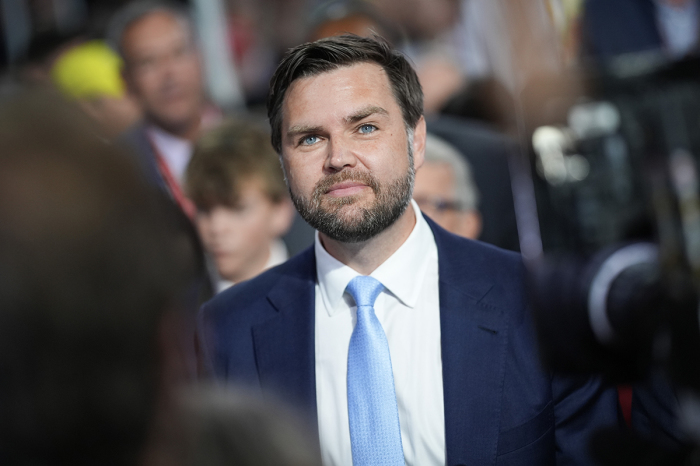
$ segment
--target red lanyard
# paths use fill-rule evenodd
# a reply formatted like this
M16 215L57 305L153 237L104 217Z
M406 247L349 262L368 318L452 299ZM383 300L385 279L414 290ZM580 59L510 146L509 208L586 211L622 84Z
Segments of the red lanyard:
M173 175L164 158L153 141L149 136L149 141L156 159L158 169L166 184L169 192L174 201L178 204L182 211L193 221L195 220L196 212L196 207L192 201L186 197L180 186L180 185Z

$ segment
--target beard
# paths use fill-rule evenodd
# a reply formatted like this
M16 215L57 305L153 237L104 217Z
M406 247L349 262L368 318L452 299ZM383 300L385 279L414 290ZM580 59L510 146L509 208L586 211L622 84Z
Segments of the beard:
M323 178L316 185L310 198L297 195L290 189L291 199L304 220L321 233L336 241L348 243L364 242L375 236L393 224L405 211L411 201L415 175L413 160L412 141L409 136L408 153L409 167L406 173L398 179L386 185L381 185L370 172L346 169ZM374 201L367 207L354 206L361 200L359 195L336 198L325 196L333 185L345 181L357 181L371 188L374 193Z

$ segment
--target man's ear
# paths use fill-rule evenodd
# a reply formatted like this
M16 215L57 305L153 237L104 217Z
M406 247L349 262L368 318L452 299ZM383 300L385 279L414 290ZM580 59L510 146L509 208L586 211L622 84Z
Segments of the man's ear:
M425 148L426 138L427 132L425 118L421 116L414 129L413 145L414 163L414 167L416 170L422 166L424 162Z

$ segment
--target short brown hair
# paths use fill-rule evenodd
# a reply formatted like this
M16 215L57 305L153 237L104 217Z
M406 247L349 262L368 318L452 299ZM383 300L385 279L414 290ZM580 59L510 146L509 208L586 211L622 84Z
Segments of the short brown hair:
M364 38L350 33L303 44L291 49L286 53L271 79L267 103L268 116L272 132L271 137L272 145L277 152L281 154L281 134L282 108L287 89L295 80L331 71L344 66L349 66L359 63L374 63L382 67L387 75L397 102L401 108L406 129L414 129L423 114L423 92L415 71L411 65L401 53L393 49L381 37Z
M250 179L256 177L262 181L264 192L272 202L277 203L281 201L288 195L284 177L278 157L270 144L268 133L256 125L240 120L231 119L203 135L197 143L186 174L186 191L191 200L202 210L208 210L217 205L234 206L238 201L241 185Z

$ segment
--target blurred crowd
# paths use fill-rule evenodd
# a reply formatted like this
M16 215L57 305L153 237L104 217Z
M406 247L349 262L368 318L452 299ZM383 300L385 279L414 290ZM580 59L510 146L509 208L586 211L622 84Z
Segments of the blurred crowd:
M694 0L227 0L221 3L223 35L202 34L200 2L50 0L0 2L0 255L0 431L0 464L285 465L320 464L318 448L306 433L306 420L281 405L264 403L247 392L191 383L203 377L194 345L197 308L219 291L260 274L313 244L314 232L293 209L277 154L270 143L264 108L269 80L284 51L300 43L343 33L380 36L411 58L423 88L428 129L425 163L416 175L414 197L423 212L452 233L517 251L519 246L507 156L516 146L522 115L518 98L536 76L603 63L638 52L674 60L696 52L700 35L700 4ZM218 76L211 75L212 48L218 47L235 80L237 100L221 98L210 91Z

